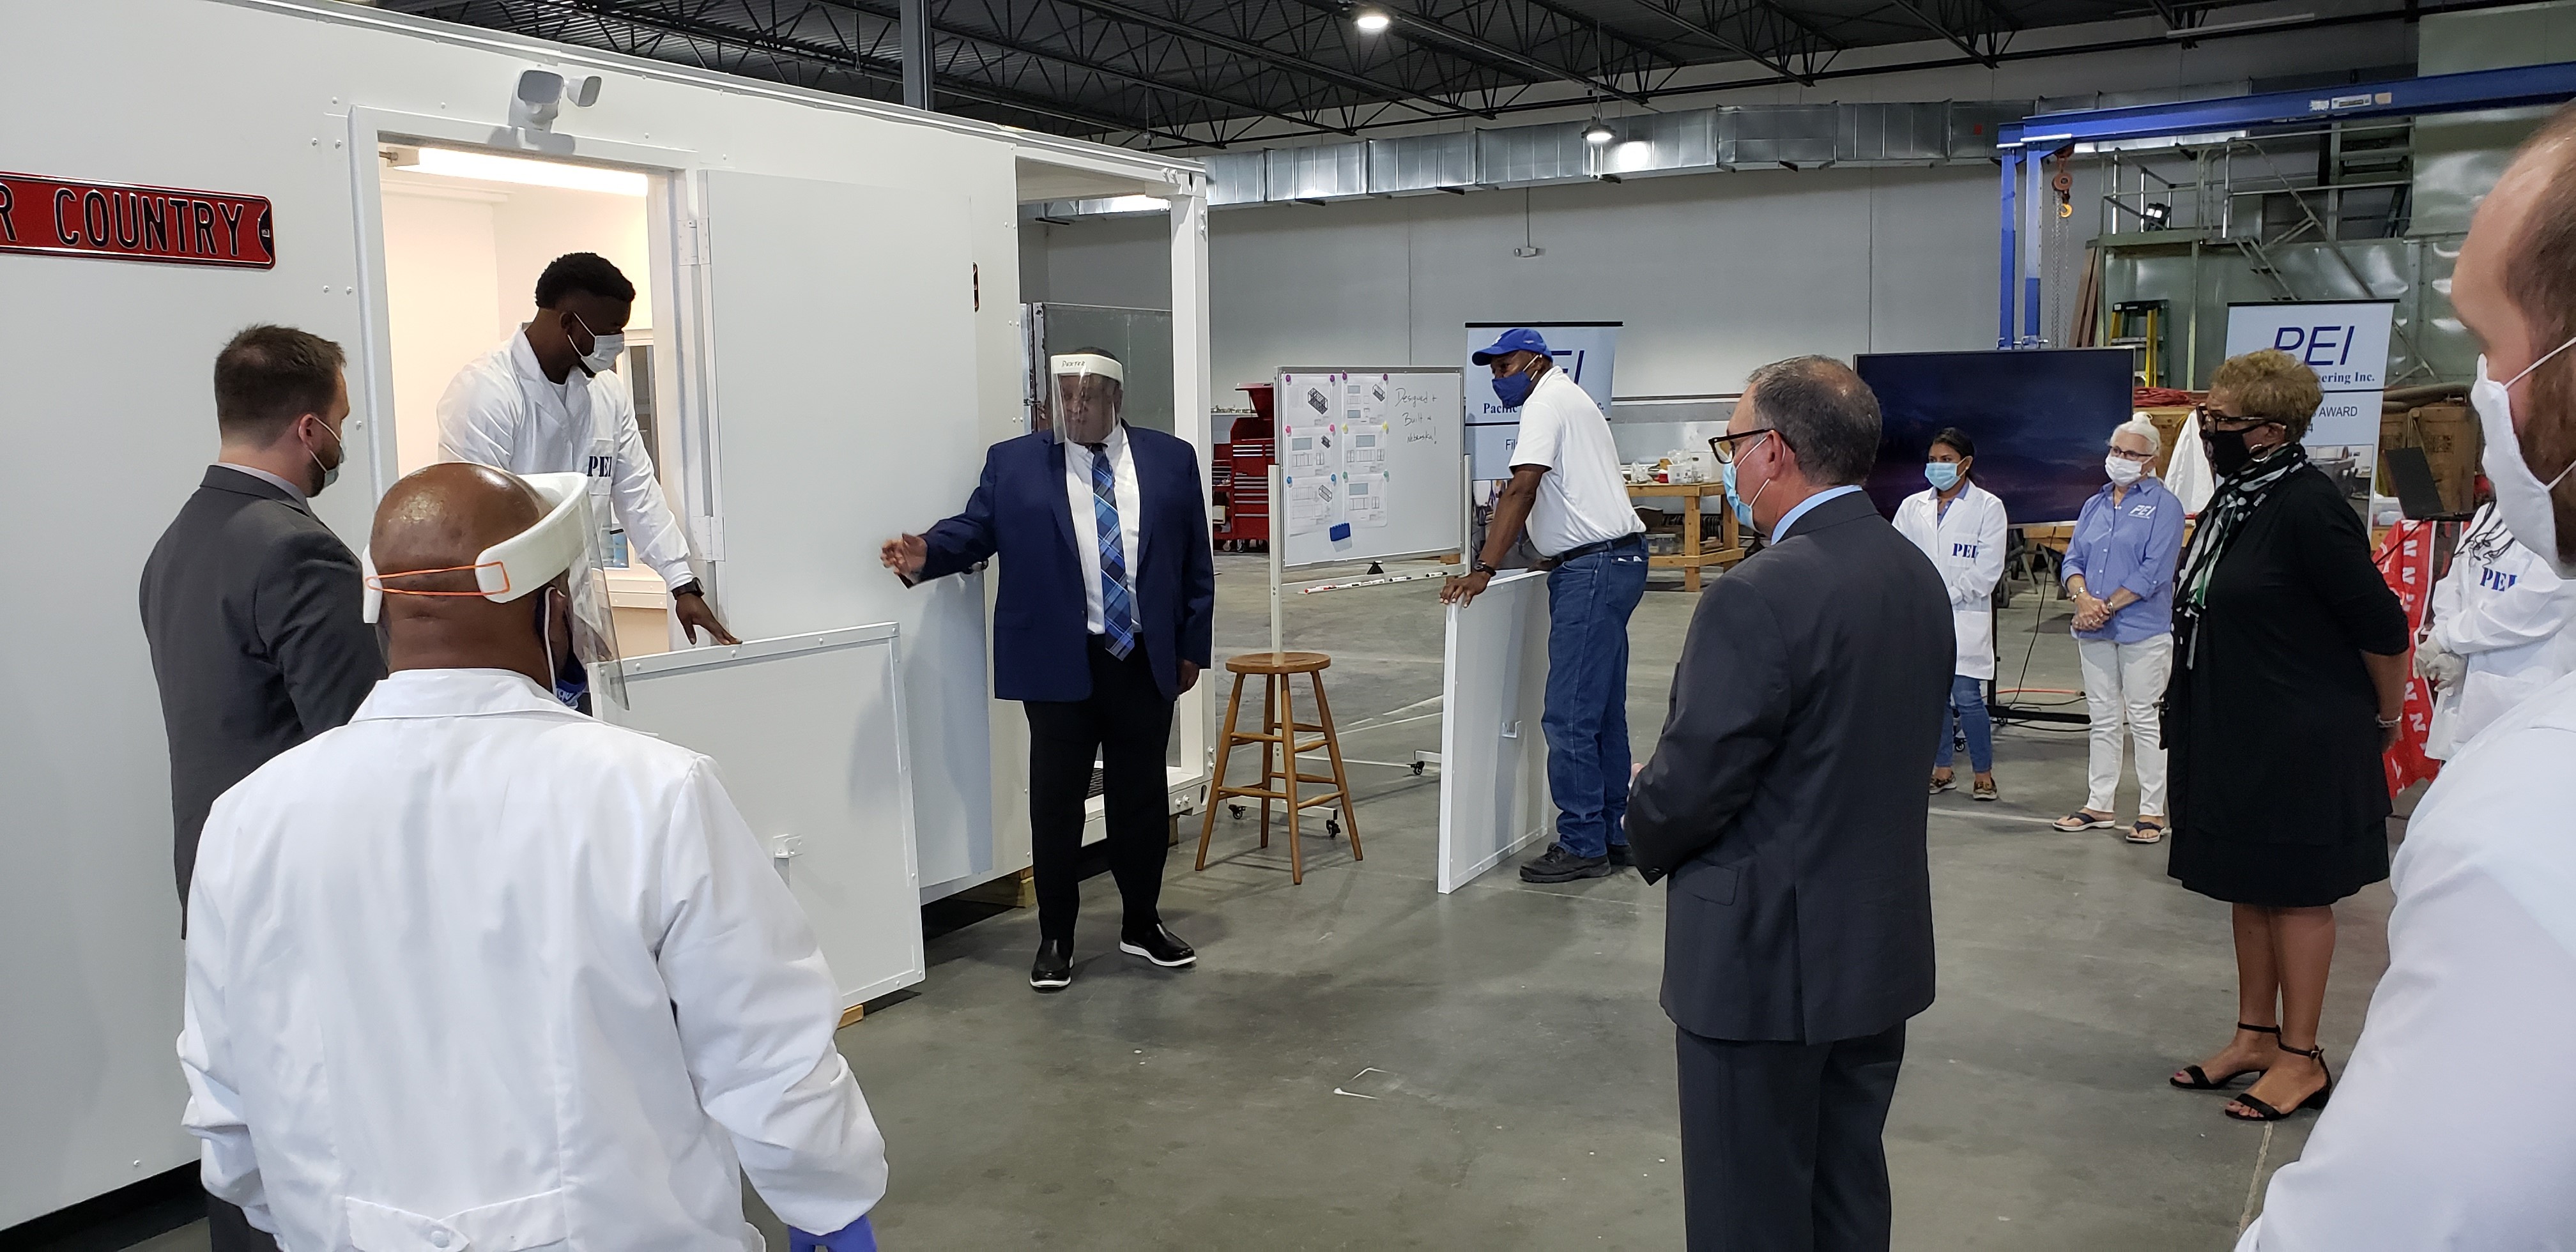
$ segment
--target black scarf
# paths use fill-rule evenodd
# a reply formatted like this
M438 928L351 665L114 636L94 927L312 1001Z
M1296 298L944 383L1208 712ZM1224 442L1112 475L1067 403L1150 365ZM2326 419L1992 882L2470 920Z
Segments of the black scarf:
M2248 519L2287 476L2309 462L2304 446L2290 441L2223 482L2201 514L2184 562L2176 610L2183 639L2184 664L2188 667L2196 655L2197 627L2205 610L2209 585L2219 564Z

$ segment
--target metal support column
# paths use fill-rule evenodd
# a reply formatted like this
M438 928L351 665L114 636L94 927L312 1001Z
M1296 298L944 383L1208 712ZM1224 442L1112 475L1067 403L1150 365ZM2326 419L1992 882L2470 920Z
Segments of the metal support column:
M2000 212L1998 349L2010 347L2014 342L2016 301L2019 288L2019 247L2016 235L2016 198L2019 150L2003 148L1998 154L2001 173Z
M2042 307L2042 210L2048 197L2045 193L2045 153L2032 147L2023 153L2024 182L2022 198L2023 262L2023 346L2040 347Z
M899 0L899 58L902 67L904 102L908 107L925 111L932 111L932 33L928 0Z

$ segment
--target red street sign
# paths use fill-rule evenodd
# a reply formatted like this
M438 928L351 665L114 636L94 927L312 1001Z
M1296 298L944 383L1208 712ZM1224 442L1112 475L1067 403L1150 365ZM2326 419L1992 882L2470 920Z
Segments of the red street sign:
M275 265L272 206L265 197L154 187L76 182L0 172L0 251L94 256L147 261L269 269Z

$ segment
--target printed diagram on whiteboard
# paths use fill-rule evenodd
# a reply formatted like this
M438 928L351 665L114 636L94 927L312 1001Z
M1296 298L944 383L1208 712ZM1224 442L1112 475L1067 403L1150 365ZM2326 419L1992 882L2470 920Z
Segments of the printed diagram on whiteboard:
M1395 478L1388 466L1388 446L1398 437L1390 423L1390 406L1400 402L1399 385L1385 375L1322 374L1289 377L1287 394L1295 398L1280 443L1288 534L1301 536L1324 530L1337 549L1351 543L1354 529L1387 527Z

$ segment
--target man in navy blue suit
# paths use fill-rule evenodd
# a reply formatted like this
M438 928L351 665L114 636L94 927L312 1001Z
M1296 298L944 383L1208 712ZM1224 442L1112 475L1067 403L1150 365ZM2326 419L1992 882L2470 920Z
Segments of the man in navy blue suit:
M1048 428L994 445L963 513L882 545L881 560L908 583L960 572L998 554L1001 574L994 633L996 696L1023 702L1030 727L1029 793L1033 866L1042 937L1030 980L1037 991L1059 991L1073 980L1072 942L1079 903L1078 856L1095 753L1103 766L1108 856L1124 904L1120 949L1168 969L1193 965L1195 951L1160 921L1157 905L1167 849L1165 763L1175 700L1194 685L1211 654L1213 562L1201 472L1192 446L1170 434L1128 427L1120 418L1124 367L1104 349L1086 349L1050 358L1057 399Z

